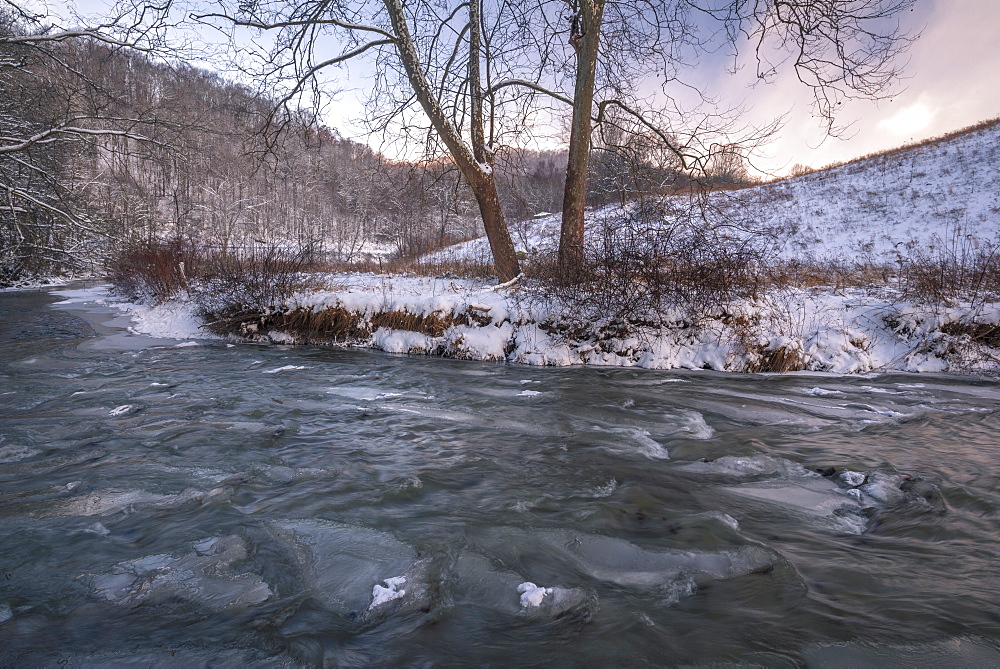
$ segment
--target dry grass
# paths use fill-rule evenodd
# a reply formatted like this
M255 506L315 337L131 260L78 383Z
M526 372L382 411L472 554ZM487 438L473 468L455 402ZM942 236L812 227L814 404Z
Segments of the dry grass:
M848 263L837 263L830 261L802 260L793 260L773 263L763 268L764 275L761 280L769 287L793 287L797 288L830 287L838 290L848 288L861 288L891 285L896 277L900 268L873 261L856 261Z
M322 269L332 272L351 272L381 274L411 274L421 276L450 276L480 279L494 277L496 273L493 264L473 261L459 260L452 260L444 262L429 262L423 261L418 258L387 258L385 259L372 259L349 263L334 263L325 265Z
M755 355L750 356L747 367L744 371L751 373L786 373L805 369L805 361L801 349L786 344L773 349L769 349L761 347L754 351Z

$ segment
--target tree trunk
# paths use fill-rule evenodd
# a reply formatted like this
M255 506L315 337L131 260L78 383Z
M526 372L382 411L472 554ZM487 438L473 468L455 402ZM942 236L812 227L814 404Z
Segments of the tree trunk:
M518 259L502 211L494 177L492 172L487 172L481 182L470 180L470 186L477 200L484 225L490 245L499 282L511 281L521 273Z
M492 168L485 160L481 162L464 141L441 107L426 77L407 25L402 0L384 0L396 38L396 48L416 97L433 126L451 154L477 200L494 261L499 281L506 282L520 274L519 264L501 208ZM478 79L478 4L475 10L470 10L470 16L475 13L477 21L475 52L470 42L470 60L476 60L475 66L470 65L470 75L475 74L477 81L473 82L472 90L479 94L478 119L473 125L477 143L476 153L487 157L482 141L482 124L481 83ZM474 4L480 0L470 0Z
M577 63L568 164L565 184L559 252L559 263L564 275L568 280L582 266L584 258L584 211L586 199L586 187L592 128L591 123L594 95L596 68L605 0L581 0L578 14L573 19L570 42L577 54Z

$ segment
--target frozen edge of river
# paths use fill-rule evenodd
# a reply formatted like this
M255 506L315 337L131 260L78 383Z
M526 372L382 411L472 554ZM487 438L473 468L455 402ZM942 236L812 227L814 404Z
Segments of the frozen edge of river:
M331 289L298 294L282 305L241 323L242 340L278 344L318 344L363 347L389 352L536 365L591 365L661 369L706 369L735 372L818 371L844 374L880 371L985 373L1000 371L1000 302L919 305L902 301L892 291L820 288L771 290L762 300L734 302L692 324L679 312L650 314L640 325L607 318L590 321L526 286L497 289L466 279L340 273L321 277ZM182 339L207 338L193 301L180 299L153 306L116 301L104 285L91 288L53 291L68 303L101 302L130 313L133 332L159 337Z

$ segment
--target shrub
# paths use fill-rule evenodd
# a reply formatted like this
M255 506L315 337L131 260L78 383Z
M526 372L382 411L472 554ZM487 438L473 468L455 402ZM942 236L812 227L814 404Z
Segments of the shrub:
M1000 245L956 234L948 242L937 238L927 249L913 249L908 258L900 260L900 284L904 294L909 298L926 302L944 302L961 299L977 302L1000 293Z
M670 210L662 201L646 200L619 214L597 220L592 238L585 251L585 264L568 275L550 254L528 267L530 275L544 284L574 312L582 316L605 317L633 322L641 321L665 307L681 310L681 317L695 319L717 312L733 300L758 297L766 286L760 264L766 247L765 238L742 230L710 228L692 211Z
M108 264L109 278L116 292L130 299L155 303L163 302L189 289L187 276L197 276L201 264L201 259L193 246L180 240L167 241L154 240L127 246L117 253Z

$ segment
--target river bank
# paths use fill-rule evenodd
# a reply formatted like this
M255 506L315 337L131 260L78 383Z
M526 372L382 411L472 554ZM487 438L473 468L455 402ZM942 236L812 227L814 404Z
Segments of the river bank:
M499 287L472 279L364 274L320 274L313 283L325 288L295 293L278 306L259 311L207 316L194 300L183 296L154 306L118 301L103 287L68 292L69 299L106 301L131 314L136 331L162 337L187 338L217 335L261 343L329 345L369 348L394 353L548 366L586 365L659 369L704 369L735 372L775 372L810 371L846 374L880 371L990 373L1000 370L1000 302L984 301L920 304L905 300L890 288L867 289L799 288L771 289L755 300L735 300L694 317L680 309L651 312L638 319L624 319L583 313L529 282Z

